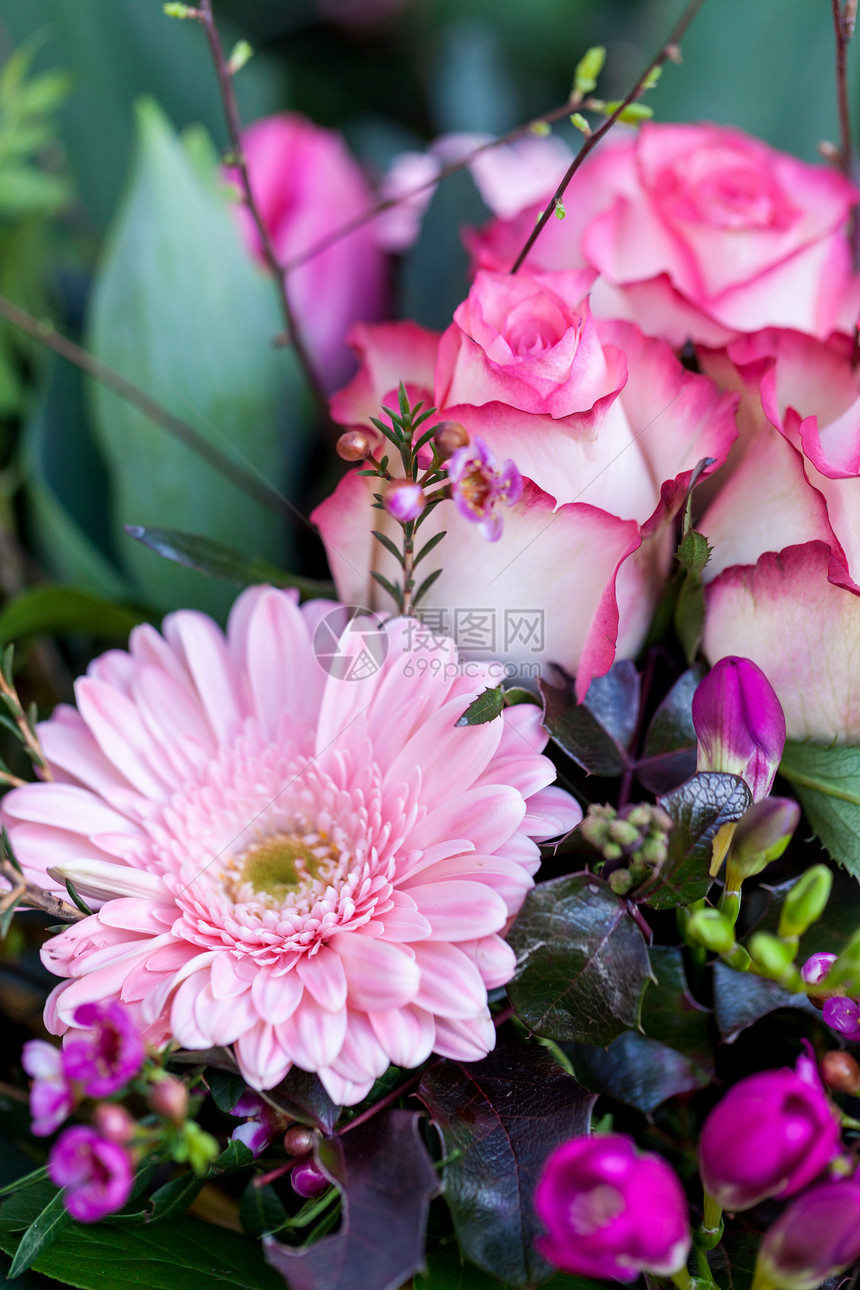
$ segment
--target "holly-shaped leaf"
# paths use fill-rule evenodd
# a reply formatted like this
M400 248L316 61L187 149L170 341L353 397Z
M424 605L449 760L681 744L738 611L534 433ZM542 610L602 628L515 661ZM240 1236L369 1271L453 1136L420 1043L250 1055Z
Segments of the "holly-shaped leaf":
M704 666L698 665L683 673L674 684L656 710L647 730L642 755L635 766L638 781L655 794L668 792L691 777L696 772L697 752L697 739L692 720L692 698L705 672Z
M418 1092L441 1136L446 1157L451 1159L444 1172L445 1194L461 1250L474 1263L509 1286L533 1285L547 1279L553 1271L533 1248L540 1226L533 1208L533 1191L546 1159L558 1145L573 1136L588 1133L594 1098L543 1048L531 1045L504 1045L476 1064L445 1061L433 1065L423 1076Z
M554 742L588 773L608 777L621 775L628 764L627 748L634 734L639 708L640 686L638 673L630 659L615 664L607 674L592 681L582 704L576 702L573 679L556 666L553 670L556 683L550 685L540 680L539 685L544 704L544 725Z
M752 797L748 787L740 777L720 772L703 772L693 776L689 781L670 793L658 798L658 803L672 818L675 826L670 835L668 856L660 871L661 884L646 897L646 903L654 909L674 908L691 904L705 896L713 882L710 873L713 840L722 825L739 820L752 803Z

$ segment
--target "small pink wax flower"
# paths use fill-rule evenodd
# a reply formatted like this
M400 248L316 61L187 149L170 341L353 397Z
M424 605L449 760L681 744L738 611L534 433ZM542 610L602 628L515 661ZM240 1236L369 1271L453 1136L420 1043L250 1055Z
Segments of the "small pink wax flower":
M65 1205L71 1216L81 1222L94 1222L122 1208L131 1193L133 1178L130 1157L119 1143L104 1139L94 1130L85 1126L76 1126L65 1131L53 1146L48 1163L49 1176L56 1186L66 1188Z
M541 1255L558 1267L577 1276L633 1281L642 1271L668 1277L684 1266L691 1244L687 1205L680 1181L666 1162L657 1155L638 1152L633 1141L623 1135L575 1138L559 1147L548 1159L535 1193L535 1210L548 1233L536 1242Z
M74 1025L87 1032L74 1031L66 1038L63 1051L63 1065L68 1078L81 1084L86 1095L93 1097L109 1096L131 1080L139 1072L145 1057L145 1048L130 1013L121 1003L115 1001L107 1004L88 1003L78 1007L74 1015Z
M455 451L448 464L448 474L451 482L452 496L461 514L467 519L479 525L482 535L490 541L497 541L502 531L502 520L499 510L500 505L512 506L520 499L523 489L523 479L512 460L508 459L499 467L497 459L479 436L473 443Z
M423 490L417 483L404 479L395 481L388 486L384 494L384 504L387 511L399 522L405 523L416 519L423 509L425 501Z
M30 1092L30 1107L32 1118L31 1132L36 1136L49 1136L64 1122L73 1108L75 1101L74 1091L64 1070L62 1050L42 1040L35 1039L24 1043L21 1060L24 1071L34 1079Z

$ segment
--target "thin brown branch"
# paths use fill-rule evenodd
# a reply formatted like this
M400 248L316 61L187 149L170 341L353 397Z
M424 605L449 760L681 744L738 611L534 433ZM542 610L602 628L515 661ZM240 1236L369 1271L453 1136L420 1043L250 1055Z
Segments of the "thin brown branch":
M832 9L836 49L836 82L837 100L840 134L840 148L839 152L840 168L847 177L851 178L853 152L847 80L847 51L853 32L856 15L856 0L832 0Z
M0 899L0 918L11 908L20 904L32 909L37 909L62 922L73 923L80 921L87 916L76 907L24 880L19 872L7 857L0 857L0 876L9 882L11 890Z
M306 345L291 304L287 283L287 271L278 259L253 191L243 145L241 123L233 80L233 73L224 54L217 25L213 14L211 0L201 0L196 16L204 28L218 79L234 160L240 176L244 200L256 228L264 258L277 287L287 336L311 390L326 421L329 420L328 399Z
M9 680L0 666L0 695L19 732L18 736L30 759L43 780L51 780L53 776L38 737L28 716L24 709L10 675Z
M308 262L381 214L433 188L446 179L469 167L477 157L486 152L534 134L537 125L548 125L569 115L574 105L569 100L535 120L519 126L502 135L478 145L458 161L446 163L435 176L399 195L381 200L337 227L301 252L285 262L284 269L289 272Z
M227 458L210 444L196 429L159 404L142 389L56 330L53 325L37 319L0 294L0 317L59 355L139 409L155 424L167 431L209 465L263 505L280 513L289 513L289 506L272 487L265 484L236 462Z
M661 68L667 60L677 61L679 43L705 0L689 0L664 44L647 66L628 93L602 125L587 138L541 215L510 271L513 275L518 271L541 232L555 211L574 175L592 151L620 117L626 108L638 98L655 69Z

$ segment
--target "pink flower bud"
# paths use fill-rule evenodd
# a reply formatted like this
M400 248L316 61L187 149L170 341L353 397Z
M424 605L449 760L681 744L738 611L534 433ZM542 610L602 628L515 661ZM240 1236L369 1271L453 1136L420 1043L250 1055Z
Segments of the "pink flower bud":
M684 1266L691 1244L686 1198L678 1178L661 1157L637 1151L632 1140L620 1134L601 1137L579 1137L560 1146L547 1161L535 1193L535 1209L548 1234L537 1240L538 1251L555 1266L579 1276L632 1281L643 1271L670 1276Z
M860 1256L860 1181L854 1178L841 1181L826 1182L806 1192L792 1202L766 1232L759 1250L753 1286L755 1290L766 1290L777 1287L781 1290L813 1290L829 1277L844 1270Z
M697 688L692 705L692 715L698 741L697 771L720 771L740 775L749 787L755 801L759 801L769 794L784 749L786 730L784 714L776 693L765 675L757 665L745 658L726 657L719 660Z
M837 957L835 953L825 952L818 952L807 959L801 969L801 975L806 984L818 984L823 981Z
M123 1106L113 1103L102 1103L95 1107L93 1115L93 1126L101 1137L122 1145L130 1142L135 1134L136 1122L129 1112Z
M90 1003L78 1007L74 1015L74 1025L85 1030L71 1030L64 1036L63 1063L66 1077L82 1085L85 1093L92 1097L109 1096L131 1080L139 1071L145 1058L145 1048L128 1010L117 1001L106 1004Z
M840 1150L840 1123L809 1057L800 1057L796 1069L771 1070L752 1075L734 1085L711 1112L704 1124L700 1145L700 1168L705 1189L723 1208L734 1211L747 1209L767 1198L781 1199L795 1194L815 1179Z
M183 1123L187 1115L188 1107L188 1093L185 1085L181 1080L169 1076L154 1083L149 1093L148 1099L151 1107L156 1113L178 1125Z
M291 1181L293 1189L297 1194L305 1198L313 1198L322 1194L330 1185L328 1180L313 1162L309 1161L297 1165L291 1172Z
M416 483L404 479L394 481L388 485L384 495L384 504L389 513L402 524L416 519L423 509L425 500L423 491L420 486Z
M100 1137L91 1127L77 1126L65 1131L53 1145L48 1164L48 1171L52 1182L58 1187L67 1189L64 1203L69 1213L80 1222L94 1222L122 1208L131 1193L133 1179L131 1163L127 1152L118 1144Z
M296 1156L302 1155L311 1150L317 1138L316 1132L309 1127L302 1125L293 1125L285 1132L283 1145L285 1150L289 1155Z

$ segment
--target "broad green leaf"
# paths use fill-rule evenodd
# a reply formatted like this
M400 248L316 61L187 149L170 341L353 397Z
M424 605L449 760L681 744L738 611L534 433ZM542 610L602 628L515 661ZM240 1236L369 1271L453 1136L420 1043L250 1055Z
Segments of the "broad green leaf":
M243 1228L249 1235L257 1237L276 1231L286 1222L287 1214L276 1193L271 1185L257 1186L253 1177L246 1187L241 1199L239 1215Z
M475 1264L510 1286L532 1286L546 1280L553 1271L534 1249L534 1240L540 1229L533 1207L534 1188L547 1157L566 1139L588 1132L594 1099L542 1046L502 1045L476 1064L447 1061L432 1065L423 1077L418 1092L443 1140L445 1155L452 1158L444 1170L445 1196L461 1249Z
M508 987L508 995L519 1017L535 1033L555 1040L607 1045L622 1032L639 1027L642 996L650 977L649 957L642 932L628 912L626 902L617 897L601 879L589 873L580 873L540 884L530 892L507 938L519 959L515 975Z
M470 703L463 713L455 723L457 727L473 726L487 723L497 718L505 708L505 695L501 687L486 688L477 698Z
M297 588L303 599L318 597L334 598L335 592L333 583L303 578L283 571L263 560L248 557L236 549L207 537L168 529L127 526L126 530L129 536L163 557L209 576L235 582L245 586L257 583L270 583L275 586Z
M221 1111L231 1115L233 1107L247 1089L247 1085L243 1077L237 1072L228 1071L211 1068L207 1070L205 1078L214 1102Z
M63 1192L55 1190L55 1193L24 1233L17 1247L9 1273L9 1280L13 1279L33 1265L43 1252L47 1250L73 1220L65 1206Z
M787 741L780 766L780 774L790 782L812 828L833 859L844 865L855 878L860 878L860 748L848 746L826 746L804 742Z
M710 873L713 840L723 825L738 820L753 802L747 784L737 776L716 772L703 772L693 776L687 783L658 799L658 803L673 819L674 827L670 835L668 856L658 875L662 884L645 898L647 904L656 909L674 908L692 903L704 897L713 883Z
M38 632L57 633L76 631L103 638L125 638L133 627L144 620L145 615L130 607L111 603L89 592L69 587L51 585L30 588L6 603L0 611L0 643L4 644Z
M90 322L90 346L94 353L200 432L230 465L251 469L282 491L287 458L294 477L301 457L308 401L293 353L272 347L272 339L281 329L274 287L241 244L233 212L211 183L207 185L152 99L138 103L138 143L130 186L109 237L93 295ZM104 386L91 385L94 426L111 475L114 533L124 525L163 526L206 535L268 560L283 553L283 522L169 433ZM233 592L126 540L118 548L121 561L147 599L165 608L181 603L223 613Z
M101 1223L81 1225L72 1221L38 1257L33 1269L80 1290L195 1290L284 1290L282 1278L265 1265L257 1240L186 1217L147 1225ZM0 1209L0 1248L11 1255L20 1246L22 1230L35 1220L57 1190L44 1183L6 1201Z
M393 1109L339 1136L322 1140L317 1149L317 1161L331 1181L336 1183L343 1196L343 1215L340 1230L300 1250L286 1246L270 1238L264 1242L267 1259L283 1276L293 1290L398 1290L423 1265L429 1201L440 1188L437 1175L417 1131L417 1113Z

